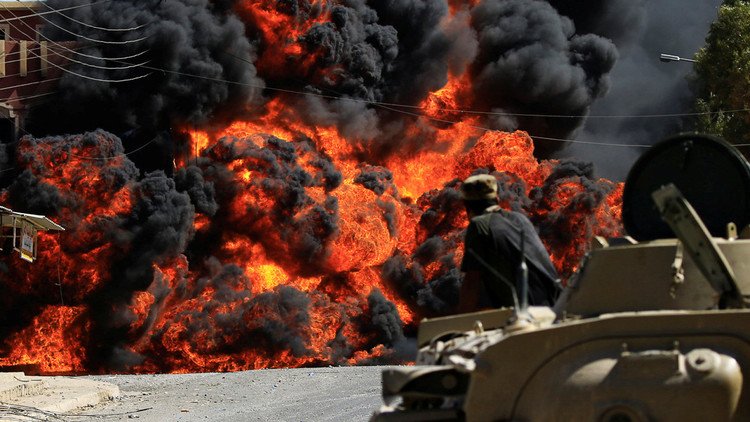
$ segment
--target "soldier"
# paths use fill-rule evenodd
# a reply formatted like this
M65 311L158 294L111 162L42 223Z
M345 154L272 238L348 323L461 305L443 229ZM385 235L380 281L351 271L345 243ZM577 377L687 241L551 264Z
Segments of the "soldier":
M459 312L470 312L483 309L514 306L511 286L517 287L517 276L520 262L521 236L525 238L524 253L528 268L528 301L530 305L551 306L556 298L561 288L558 276L546 249L529 219L523 214L502 209L499 205L496 179L490 175L475 175L466 179L461 186L461 194L470 222L466 232L464 257L461 266L464 277L460 292L459 303Z

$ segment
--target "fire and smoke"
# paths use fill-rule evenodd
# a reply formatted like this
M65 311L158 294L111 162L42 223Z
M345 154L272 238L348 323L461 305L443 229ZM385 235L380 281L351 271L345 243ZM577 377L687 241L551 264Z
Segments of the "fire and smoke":
M595 177L586 163L537 159L557 145L536 143L517 127L542 136L566 136L581 120L548 121L537 117L510 117L501 113L584 115L592 101L606 90L607 74L617 56L612 42L597 35L576 33L573 21L558 14L548 2L535 0L431 1L404 0L272 1L153 0L144 2L116 1L99 14L94 6L68 11L68 16L94 26L79 25L57 14L57 24L94 39L144 40L137 43L87 47L87 53L116 58L148 50L150 65L130 72L155 72L138 83L108 84L69 74L62 79L60 100L33 113L30 130L40 134L82 130L82 135L24 137L9 155L15 170L0 199L15 209L47 214L68 229L62 235L43 235L39 260L30 266L9 255L0 260L0 283L7 293L0 300L0 365L36 364L41 372L164 372L219 371L292 366L404 362L413 350L409 340L420 317L447 314L456 306L465 219L457 191L461 179L478 172L492 173L500 182L503 205L530 215L562 275L570 276L593 235L618 235L621 186ZM142 145L159 150L148 157L126 155ZM78 63L70 67L77 75L90 75L94 69ZM119 33L104 33L92 27L139 28ZM48 1L57 9L83 2L70 0ZM113 74L97 68L98 79L113 78ZM460 113L468 109L485 110L491 114Z

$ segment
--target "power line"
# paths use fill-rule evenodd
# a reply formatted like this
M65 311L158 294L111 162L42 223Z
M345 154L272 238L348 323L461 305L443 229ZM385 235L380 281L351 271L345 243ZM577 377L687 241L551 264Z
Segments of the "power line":
M430 120L445 123L456 124L456 121L429 116L422 113L414 113L398 109L403 108L423 111L425 107L404 104L384 102L306 92L269 86L265 85L240 82L149 66L144 63L134 65L126 62L127 66L122 69L141 67L145 69L217 82L265 89L272 91L343 101L357 102L379 107L402 114L426 118ZM573 115L551 114L513 113L444 108L436 109L442 111L466 114L493 115L504 116L555 118L644 118L683 117L709 115L720 113L737 113L750 111L750 109L744 109L710 112L628 115ZM529 135L533 138L558 142L564 142L604 146L633 147L650 147L650 145L640 144L613 144ZM70 71L46 60L35 54L31 53L61 70L82 78L104 83L129 82L147 77L151 73L132 78L117 80L96 78ZM111 68L102 67L76 61L65 57L67 59L80 64L101 69L116 70ZM494 130L482 126L472 125L466 126L485 131ZM249 61L228 52L224 52L235 58L247 62ZM741 143L736 146L747 146ZM55 25L61 29L65 29Z
M80 21L69 16L50 6L45 2L41 0L40 4L41 4L48 9L69 20L83 26L94 29L103 31L112 32L122 32L131 31L135 30L140 29L150 24L148 23L129 28L111 28L101 27L93 25ZM28 9L33 10L29 6Z
M107 3L114 0L101 0L91 3L87 4L83 4L60 9L56 9L55 12L58 12L71 10ZM16 16L6 19L0 19L0 23L4 23L15 20L21 20L30 16L40 16L52 13L55 13L51 11L47 12L38 12L34 11L33 15ZM30 7L29 9L33 11Z
M139 147L126 153L120 153L117 155L106 157L88 157L70 153L69 155L80 159L96 161L99 160L106 161L115 159L121 156L128 156L133 154L145 148L154 142L158 139L160 135L157 135L147 142Z
M111 83L122 83L131 82L145 78L151 75L151 72L141 75L129 78L117 79L108 79L98 78L77 73L67 69L52 62L32 52L31 53L32 55L38 58L46 63L55 67L64 72L81 78L98 82Z
M59 91L50 91L48 92L39 94L24 96L14 98L14 100L22 101L46 96L52 95L58 92Z
M69 70L52 62L30 50L29 53L33 56L38 58L42 61L59 69L64 72L86 79L99 82L115 83L130 82L147 77L150 73L131 78L117 79L109 79L97 78L77 73ZM79 62L60 55L59 53L52 51L57 55L69 60L84 64L86 63ZM23 23L26 27L31 29L29 25L22 20L21 23ZM11 23L10 26L17 30L19 30L15 25ZM92 65L88 65L88 66L96 68L101 68L100 66ZM7 10L7 7L0 3L0 6ZM36 33L41 35L38 30L32 29ZM122 68L133 68L138 66L130 66ZM116 70L109 68L105 68L109 70Z
M105 57L95 56L79 52L76 51L67 47L63 44L50 40L40 34L47 41L51 43L51 46L58 47L70 52L84 57L91 58L96 60L111 61L120 61L127 60L138 57L148 52L150 50L144 50L135 54L127 56L117 57L112 58L110 57ZM81 49L85 48L90 46L80 46Z
M32 27L23 20L19 21L27 28L38 35L39 37L43 38L53 46L59 47L70 52L84 57L91 58L96 60L115 61L131 59L145 54L148 50L141 51L133 55L114 58L108 58L89 55L75 51L60 43L49 39L36 29ZM135 66L119 68L110 68L84 63L86 62L77 61L71 58L63 56L51 49L52 52L66 59L83 65L101 69L114 70L131 68ZM17 26L10 24L17 31L21 32ZM84 45L78 48L85 48ZM149 62L147 61L143 63Z
M29 49L41 47L41 42L49 42L48 49L51 50L58 48L76 55L97 60L108 61L119 61L131 59L138 57L148 52L150 50L144 50L133 55L118 57L103 57L86 54L75 50L78 49L82 49L90 47L79 43L75 48L70 48L61 43L53 41L45 37L41 32L37 32L44 41L36 42L32 42ZM4 57L8 58L12 56L20 56L21 52L20 48L10 52L5 52L0 54L0 60ZM14 63L22 61L21 59L5 60L6 64ZM67 60L71 60L66 56L64 56Z
M728 114L735 113L750 112L750 108L721 111L682 113L645 114L633 115L584 115L529 113L519 113L484 111L454 108L436 108L440 111L467 114L519 117L562 118L600 118L613 119L636 118L661 118L690 117L723 113ZM204 79L225 83L230 83L274 91L303 95L315 96L321 98L363 103L371 105L421 110L425 107L405 104L384 102L313 93L272 87L266 85L250 84L203 76L174 71L154 67L142 66L151 70ZM226 51L224 53L244 62L253 63ZM23 23L33 31L40 33L29 26ZM95 56L90 58L106 60ZM82 35L73 33L72 34L78 36ZM81 62L76 63L87 65ZM49 8L52 6L44 5ZM400 110L391 110L397 112ZM55 25L59 28L65 29Z
M84 66L97 69L108 70L114 71L115 70L126 70L141 67L146 64L150 62L149 60L142 62L138 64L132 64L124 66L116 67L101 66L83 62L63 55L53 50L49 50L54 54L67 60Z
M43 20L49 24L56 27L61 30L71 35L96 43L114 45L121 45L130 44L142 41L148 38L147 36L133 40L117 41L109 41L93 39L83 35L75 33L64 28L56 24L48 19L43 15L39 14L38 16ZM12 10L8 9L0 0L0 6L8 12L13 13ZM27 27L29 25L24 23ZM34 32L40 33L35 30ZM23 19L20 20L23 22Z
M96 78L89 76L76 73L56 64L37 54L30 50L29 51L30 54L51 65L65 72L87 79L100 82L110 82L114 83L125 82L129 82L147 77L150 73L132 78L118 79L120 80ZM50 50L55 54L66 59L89 67L110 70L121 70L134 68L140 65L133 65L126 63L130 66L125 66L117 68L112 68L89 64L72 59L61 55L53 50ZM21 23L41 36L40 32L32 28L25 22L21 19ZM9 25L18 31L20 29L11 23ZM7 7L0 3L0 6L7 10Z
M32 85L45 83L46 82L50 82L57 81L61 79L59 76L58 78L44 79L45 80L36 81L5 87L0 86L0 91L2 91L19 88ZM5 75L8 76L16 76L14 75Z

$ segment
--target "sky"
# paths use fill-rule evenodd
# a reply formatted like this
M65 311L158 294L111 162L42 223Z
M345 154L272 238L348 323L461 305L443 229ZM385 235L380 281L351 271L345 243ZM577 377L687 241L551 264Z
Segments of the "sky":
M693 96L688 83L688 78L693 66L687 62L674 62L664 63L659 61L659 53L674 54L683 57L691 57L704 44L711 22L715 19L721 0L692 0L687 8L685 0L660 0L644 2L638 21L633 25L627 39L617 42L620 56L611 74L611 86L609 92L593 104L589 119L574 139L582 141L609 144L652 144L658 140L686 129L676 118L596 118L592 116L619 115L667 114L689 112ZM645 148L575 144L565 149L560 155L593 162L597 176L624 182L630 167Z

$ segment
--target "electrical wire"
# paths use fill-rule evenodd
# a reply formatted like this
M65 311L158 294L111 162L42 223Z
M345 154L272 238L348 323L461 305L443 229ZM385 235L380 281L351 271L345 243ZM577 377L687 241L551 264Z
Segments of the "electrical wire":
M132 40L118 41L109 41L93 39L88 37L71 31L56 24L45 17L46 16L39 15L40 18L49 24L56 27L64 32L65 32L76 37L84 39L95 43L111 45L123 45L135 43L142 41L150 37L147 36ZM11 13L13 13L11 9L8 9L0 0L0 6L5 10ZM22 18L20 22L24 22ZM38 34L40 32L35 30Z
M659 118L692 117L704 115L710 115L722 113L727 114L750 112L750 108L721 111L682 113L645 114L633 115L581 115L559 114L524 113L497 112L452 108L437 108L436 110L455 113L485 115L517 117L562 118L599 118L614 119L637 118ZM424 107L412 105L376 101L305 92L287 89L271 87L266 85L250 84L191 74L153 67L143 66L148 69L157 71L210 80L225 83L229 83L294 94L315 96L321 98L364 103L372 105L412 109L424 111ZM224 53L244 62L250 62L225 50ZM32 31L38 32L23 22ZM91 58L107 60L95 56ZM548 138L552 140L561 140L556 138ZM50 42L55 42L48 39L46 39Z
M52 95L58 92L59 91L51 91L45 93L18 97L14 98L14 100L23 101L30 99L38 98L46 96Z
M88 157L70 153L69 155L76 158L85 160L98 161L98 160L105 161L113 160L123 156L128 156L133 154L145 148L154 142L158 139L160 135L158 135L153 138L144 144L134 150L129 151L126 153L119 153L119 154L107 157Z
M76 73L56 64L37 54L31 50L27 50L30 54L51 65L65 72L70 73L83 78L100 82L109 82L113 83L130 82L147 77L151 73L132 78L118 79L120 80L96 78L89 76ZM110 70L116 70L129 69L139 67L135 65L131 65L118 68L111 68L88 64L65 57L52 50L51 51L55 54L64 58L65 59L94 68ZM26 22L21 21L25 26L40 35L40 32L32 28ZM12 24L8 24L18 32L19 28ZM3 5L1 6L7 10L7 8ZM117 63L121 63L119 60Z
M459 122L406 111L398 108L418 110L424 110L424 107L404 104L383 102L338 96L313 93L241 82L171 70L140 64L135 65L128 63L127 69L140 67L149 70L223 83L238 85L279 92L343 101L357 102L379 107L406 115L425 118L433 121L454 124ZM523 117L558 118L615 118L619 119L632 118L650 118L687 117L722 113L727 114L749 112L749 109L687 113L649 114L635 115L573 115L551 114L513 113L481 111L462 109L439 108L436 110L456 113L469 114ZM605 143L530 135L532 138L551 141L601 146L634 147L647 148L652 145L639 144ZM75 76L99 82L110 83L135 81L149 76L151 73L132 78L116 80L96 78L70 71L47 60L32 52L35 56L60 69ZM478 130L489 131L494 130L486 127L474 125L467 126ZM240 60L247 62L248 61L231 53L225 53ZM71 60L77 63L97 68L101 67ZM749 146L746 144L736 144L736 146ZM147 39L145 37L138 40Z
M61 48L74 54L93 59L98 60L113 61L118 62L116 61L128 60L145 54L149 50L144 50L132 55L112 58L95 56L75 51L69 48L63 44L52 40L48 38L38 30L32 27L27 23L22 20L20 22L28 29L52 45ZM18 32L22 32L18 27L12 24L8 24ZM85 48L88 46L82 46L78 48Z
M40 41L32 44L32 46L28 49L35 48L35 44L41 46L41 42L49 42L47 49L52 50L56 47L76 55L97 60L110 61L121 61L136 58L148 52L150 50L144 50L133 55L118 57L105 57L90 55L75 50L78 49L82 49L90 47L89 45L83 45L79 43L75 48L70 48L61 43L56 42L49 39L39 32L38 33L42 39L43 37L45 41ZM20 55L21 53L20 48L10 52L0 53L0 59ZM7 64L19 62L22 60L21 59L7 60L4 62ZM64 56L67 60L71 60L66 56Z
M56 12L59 15L71 21L88 28L104 31L111 32L123 32L137 30L149 25L151 23L148 23L129 28L111 28L101 27L93 25L80 21L69 16L53 8L43 1L38 2L49 10ZM30 10L34 10L30 7L26 7Z
M101 0L91 3L87 4L83 4L60 9L56 9L55 12L58 12L71 10L98 5L110 2L114 0ZM21 20L26 18L30 16L40 16L48 14L55 13L51 11L49 12L35 12L31 15L18 16L6 19L0 19L0 24L15 20Z
M136 64L127 65L125 66L115 67L101 66L83 62L63 55L53 50L49 50L54 54L67 60L84 66L97 69L108 70L126 70L133 69L138 67L142 67L150 62L150 60Z
M67 69L52 62L32 52L31 54L36 57L48 64L53 66L64 72L81 78L98 82L109 83L122 83L131 82L145 78L151 75L151 72L141 75L129 78L117 79L110 79L98 78L90 76L77 73Z
M75 51L60 43L50 40L42 35L39 35L52 45L50 46L58 47L75 54L85 57L98 60L111 61L122 61L132 59L140 56L148 52L149 50L144 50L132 55L119 57L103 57L91 55ZM91 46L81 46L80 49L86 48Z
M46 79L39 81L35 81L27 83L14 85L12 86L4 87L0 86L0 91L2 91L19 88L32 85L45 83L46 82L50 82L57 81L61 79L60 77L56 78ZM16 76L14 75L9 75L12 76Z

